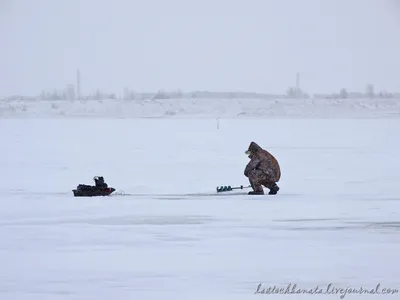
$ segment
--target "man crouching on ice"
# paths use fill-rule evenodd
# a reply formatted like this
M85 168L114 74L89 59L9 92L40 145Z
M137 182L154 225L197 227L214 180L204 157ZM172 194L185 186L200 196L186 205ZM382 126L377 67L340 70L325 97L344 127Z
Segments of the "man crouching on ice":
M248 193L250 195L264 195L264 193L262 185L263 185L270 190L269 195L276 195L279 190L279 186L275 183L280 180L281 174L280 167L277 161L274 156L267 151L263 149L257 144L255 142L251 142L247 151L245 152L251 160L247 165L244 171L244 175L249 178L250 183L253 189L254 190Z

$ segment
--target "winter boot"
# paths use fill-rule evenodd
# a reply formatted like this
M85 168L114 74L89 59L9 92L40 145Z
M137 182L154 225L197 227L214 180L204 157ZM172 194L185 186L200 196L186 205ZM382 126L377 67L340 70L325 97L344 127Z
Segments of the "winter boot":
M276 183L271 187L269 194L270 195L276 195L279 190L280 189Z
M249 192L248 195L264 195L264 193L263 189L258 189L260 190L254 190Z

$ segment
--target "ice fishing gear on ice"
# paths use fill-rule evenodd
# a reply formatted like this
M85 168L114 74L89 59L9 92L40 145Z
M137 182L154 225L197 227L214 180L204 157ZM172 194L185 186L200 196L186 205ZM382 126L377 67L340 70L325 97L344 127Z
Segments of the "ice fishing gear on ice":
M240 189L248 188L252 187L250 185L248 186L244 186L242 185L237 187L227 186L218 186L216 189L217 193L230 191Z
M81 184L77 186L77 188L72 190L74 195L74 197L87 197L104 196L108 196L112 194L115 190L114 188L107 188L103 189L92 186Z
M79 184L76 189L72 189L74 196L75 197L85 197L104 196L108 196L114 192L116 188L108 187L108 186L105 182L103 177L101 176L96 176L92 179L95 181L95 186L92 186L83 184Z

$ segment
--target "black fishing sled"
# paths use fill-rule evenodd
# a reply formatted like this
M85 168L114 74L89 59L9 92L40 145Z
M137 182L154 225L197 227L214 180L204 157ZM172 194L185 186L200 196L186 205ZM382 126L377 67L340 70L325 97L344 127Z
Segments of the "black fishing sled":
M108 196L112 194L115 190L115 188L109 187L108 186L104 181L103 177L96 176L93 178L96 184L97 185L93 186L83 184L79 184L76 189L72 189L74 196L75 197L89 197L104 196Z
M72 190L74 195L74 197L87 197L104 196L108 196L114 192L115 190L114 188L110 187L103 189L92 186L80 184L77 188Z

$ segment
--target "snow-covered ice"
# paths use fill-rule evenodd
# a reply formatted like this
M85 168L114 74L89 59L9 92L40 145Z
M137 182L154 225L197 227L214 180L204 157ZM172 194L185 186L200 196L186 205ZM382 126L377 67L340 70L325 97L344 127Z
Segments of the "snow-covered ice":
M384 288L400 289L399 255L400 251L400 189L399 178L400 156L398 135L400 124L399 119L305 119L301 120L279 119L238 120L220 118L218 130L215 119L0 119L0 165L2 173L0 184L0 299L10 300L107 299L163 299L168 300L257 299L340 299L340 295L268 295L254 294L259 284L284 288L291 283L302 289L326 288L331 282L336 288L373 289L380 283L380 292ZM248 185L242 171L248 160L244 153L252 139L270 151L278 158L282 169L281 190L277 196L243 196L247 190L231 194L211 195L218 185ZM70 190L80 183L91 184L94 175L103 175L107 183L127 195L94 198L74 198ZM345 299L398 299L400 292L393 295L345 295Z
M312 118L400 118L400 100L395 98L349 99L317 99L313 98L305 99L264 99L254 98L246 99L238 98L224 99L202 98L174 98L172 99L151 99L122 101L110 99L100 100L16 100L0 101L0 118L61 118L79 117L92 118L174 118L178 117L197 118L244 118L248 119L261 118Z

